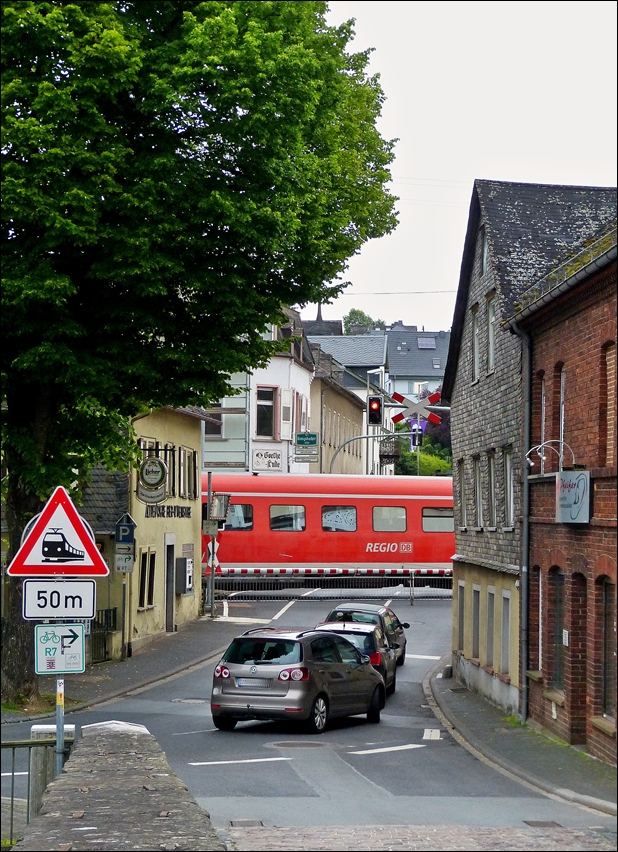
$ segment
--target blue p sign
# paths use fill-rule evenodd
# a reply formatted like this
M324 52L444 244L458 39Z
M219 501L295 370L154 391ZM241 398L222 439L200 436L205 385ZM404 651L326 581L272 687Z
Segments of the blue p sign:
M116 543L124 543L129 544L134 542L134 532L136 525L130 515L126 514L116 523L115 534Z

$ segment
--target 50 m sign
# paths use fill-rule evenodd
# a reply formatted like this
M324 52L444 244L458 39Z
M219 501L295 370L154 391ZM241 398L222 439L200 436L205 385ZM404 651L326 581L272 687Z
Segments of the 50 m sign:
M29 620L56 619L93 619L95 615L95 591L96 585L94 580L49 580L25 579L23 585L23 618Z

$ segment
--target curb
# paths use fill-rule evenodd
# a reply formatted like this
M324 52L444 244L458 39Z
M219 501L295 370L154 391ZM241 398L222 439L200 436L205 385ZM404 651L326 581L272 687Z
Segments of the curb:
M183 663L181 668L175 668L146 678L130 686L117 689L91 700L86 700L73 706L69 710L65 710L65 716L77 712L83 711L122 696L131 694L136 691L179 674L183 674L193 668L201 665L208 661L211 656L221 656L228 645L211 651L205 656L201 656L188 663ZM7 725L25 722L35 722L42 719L55 718L55 710L46 713L29 716L23 715L18 718L2 719L1 725Z
M539 791L553 795L565 801L582 805L612 816L618 815L618 806L613 802L588 796L563 788L558 788L542 780L487 748L483 749L476 743L471 742L472 738L467 731L457 729L455 721L449 717L447 708L433 688L433 681L437 673L443 669L450 659L450 651L426 674L422 686L427 701L435 715L457 742L478 759L497 770L517 778L521 781Z

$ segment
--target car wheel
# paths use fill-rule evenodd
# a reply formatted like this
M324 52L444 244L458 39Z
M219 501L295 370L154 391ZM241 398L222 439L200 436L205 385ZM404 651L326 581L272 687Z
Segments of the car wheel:
M226 731L230 731L235 729L237 723L237 720L227 717L213 717L213 723L215 727L219 730Z
M306 726L308 733L315 734L320 734L325 730L328 719L328 707L326 699L323 695L318 695L315 699L312 706L310 715L306 722Z
M373 693L367 716L368 722L374 724L380 722L380 715L383 704L384 704L382 695L382 691L380 687L376 687Z

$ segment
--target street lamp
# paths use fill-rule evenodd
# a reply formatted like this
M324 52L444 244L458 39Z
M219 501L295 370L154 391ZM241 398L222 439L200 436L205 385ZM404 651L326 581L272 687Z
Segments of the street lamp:
M564 441L556 439L551 439L531 448L526 454L525 459L529 467L532 468L535 464L530 457L531 453L536 452L541 462L544 462L546 458L545 454L545 450L551 450L558 455L560 462L560 466L562 469L563 451L563 447L566 447L571 452L572 458L572 466L575 467L575 457L572 448ZM554 444L559 444L559 450L553 445Z

